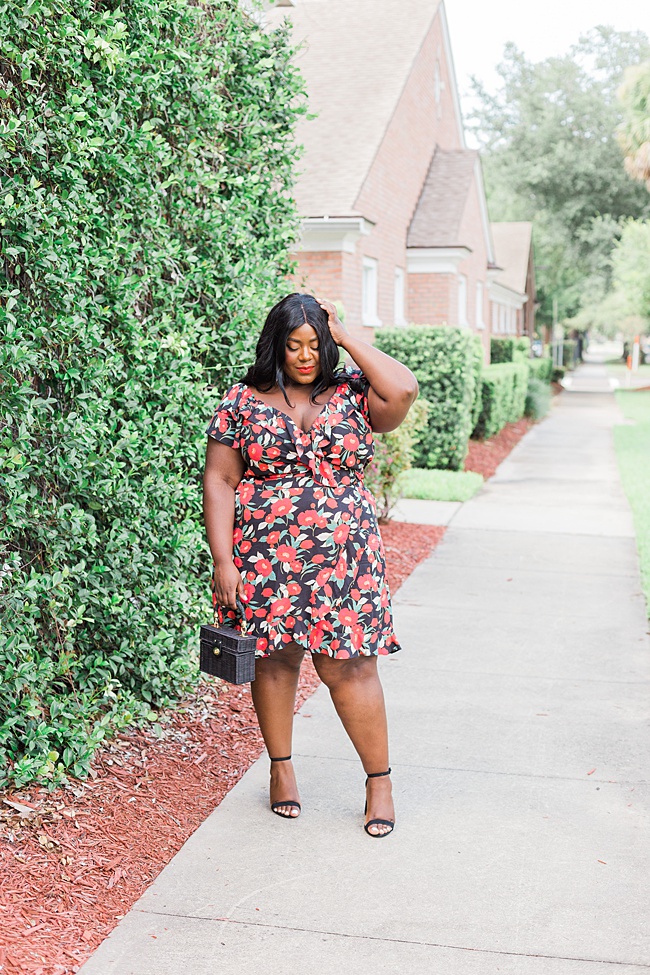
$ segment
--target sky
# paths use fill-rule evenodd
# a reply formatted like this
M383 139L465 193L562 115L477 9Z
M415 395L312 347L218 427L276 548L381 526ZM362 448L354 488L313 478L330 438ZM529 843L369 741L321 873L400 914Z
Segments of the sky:
M497 88L499 79L494 68L502 59L504 45L511 40L522 50L528 60L537 61L551 56L565 54L581 34L598 25L612 26L618 31L641 30L650 36L650 0L545 0L534 4L526 0L445 0L445 5L457 78L465 114L468 103L469 77L473 74L490 90Z

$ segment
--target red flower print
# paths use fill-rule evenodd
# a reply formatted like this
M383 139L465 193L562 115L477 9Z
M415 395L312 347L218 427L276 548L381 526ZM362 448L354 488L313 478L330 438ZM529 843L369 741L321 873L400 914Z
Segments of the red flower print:
M249 481L241 481L237 489L240 501L244 504L248 504L252 498L254 493L254 485Z
M297 550L285 544L277 546L276 555L279 560L283 562L290 562L294 560L298 554Z
M351 631L351 635L350 637L352 645L355 650L359 651L363 645L364 641L364 629L360 626L353 626Z
M342 383L327 409L325 419L314 433L296 437L295 425L260 401L240 382L231 387L212 419L207 433L240 451L251 469L238 485L235 523L233 529L233 557L243 577L245 610L258 655L268 656L294 639L314 652L345 659L365 654L389 653L399 648L393 630L389 592L385 578L384 551L378 527L375 501L363 484L363 469L373 460L374 448L367 413L367 398ZM223 617L234 623L235 613Z
M366 591L377 591L377 584L375 579L371 574L367 573L359 577L358 580L359 588Z
M294 503L288 498L282 498L275 502L271 507L271 513L276 517L285 516L292 513L294 509Z
M333 533L333 537L334 541L338 544L342 544L346 541L350 531L350 527L346 523L341 525L337 526Z
M291 602L288 598L284 597L283 598L277 599L272 602L270 606L270 617L276 617L284 615L291 607Z
M358 613L352 610L348 609L341 609L338 614L338 618L340 622L347 626L351 626L358 623Z

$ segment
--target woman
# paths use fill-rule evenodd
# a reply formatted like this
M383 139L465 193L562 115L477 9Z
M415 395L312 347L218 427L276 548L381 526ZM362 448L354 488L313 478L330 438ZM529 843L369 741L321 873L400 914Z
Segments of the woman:
M255 361L244 378L229 390L210 423L204 483L204 515L214 566L214 584L218 605L227 608L226 618L235 622L237 599L243 603L247 631L257 636L256 678L252 684L253 701L271 762L271 810L287 819L298 816L301 808L291 758L293 714L301 660L307 648L367 773L365 830L373 837L386 836L394 827L385 708L376 657L400 649L394 633L382 548L372 497L363 485L363 468L373 454L372 432L392 431L402 422L419 391L415 377L403 364L345 332L333 303L304 294L290 294L270 310L258 342ZM338 371L339 347L353 357L361 372Z

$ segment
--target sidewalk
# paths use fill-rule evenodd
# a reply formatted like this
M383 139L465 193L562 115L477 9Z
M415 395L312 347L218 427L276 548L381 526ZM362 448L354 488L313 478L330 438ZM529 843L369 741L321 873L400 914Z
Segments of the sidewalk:
M82 969L81 975L264 975L281 971L303 975L494 975L636 975L650 968L648 808L648 622L640 586L631 516L618 479L610 428L620 417L602 366L584 366L546 420L527 435L483 490L453 514L444 541L399 591L394 604L403 652L380 662L390 716L397 826L390 838L374 841L363 832L364 774L322 687L296 717L295 759L303 803L302 817L285 823L268 810L268 761L257 761Z

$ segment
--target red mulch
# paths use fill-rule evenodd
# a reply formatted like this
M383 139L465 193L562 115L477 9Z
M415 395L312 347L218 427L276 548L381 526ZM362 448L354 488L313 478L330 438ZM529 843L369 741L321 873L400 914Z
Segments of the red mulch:
M528 418L524 418L514 423L509 423L493 438L483 441L470 440L468 455L464 466L464 470L480 473L486 479L492 477L497 468L523 436L531 429L535 421Z
M208 679L177 709L161 713L156 725L120 734L97 755L90 781L73 781L51 793L36 787L5 795L0 804L0 907L3 919L0 934L0 972L4 975L63 975L75 972L261 753L263 748L248 687L243 689ZM427 557L445 532L443 528L394 522L382 527L391 589L394 593L418 563ZM319 680L308 657L301 671L298 706L317 688Z

